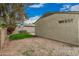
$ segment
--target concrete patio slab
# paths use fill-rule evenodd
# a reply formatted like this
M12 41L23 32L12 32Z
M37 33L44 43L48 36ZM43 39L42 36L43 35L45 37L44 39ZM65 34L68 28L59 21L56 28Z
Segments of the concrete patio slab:
M6 46L6 48L5 46L2 52L2 55L5 56L23 56L21 55L25 56L29 56L27 55L34 56L78 56L79 54L79 47L64 43L52 40L38 37L32 37L34 38L29 38L20 40L10 41Z

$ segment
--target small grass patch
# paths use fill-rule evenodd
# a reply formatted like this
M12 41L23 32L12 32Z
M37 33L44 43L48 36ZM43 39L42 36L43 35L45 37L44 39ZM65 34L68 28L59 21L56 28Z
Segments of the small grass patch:
M26 38L30 38L34 36L28 33L20 33L18 34L13 34L9 36L9 40L17 40Z

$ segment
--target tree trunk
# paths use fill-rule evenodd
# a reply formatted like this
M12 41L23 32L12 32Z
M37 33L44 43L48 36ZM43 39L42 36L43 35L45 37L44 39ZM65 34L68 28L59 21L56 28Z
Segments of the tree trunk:
M8 41L7 31L6 28L0 28L0 50L2 50L2 48L3 48L6 41Z

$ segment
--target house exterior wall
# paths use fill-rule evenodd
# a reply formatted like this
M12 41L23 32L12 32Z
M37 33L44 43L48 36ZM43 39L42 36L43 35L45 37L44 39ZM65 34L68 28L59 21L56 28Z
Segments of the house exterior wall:
M13 34L18 33L19 33L19 31L23 30L28 32L29 33L33 35L35 35L35 26L25 26L22 28L16 27L15 32L14 30Z
M67 13L64 13L60 14L54 14L50 16L42 18L37 22L36 21L36 26L35 31L36 29L36 35L42 37L48 38L60 41L72 44L79 45L79 38L78 34L79 36L78 29L79 27L77 26L79 25L78 22L79 18L79 14L71 14Z
M25 30L29 33L33 35L35 35L35 26L27 26L23 28Z

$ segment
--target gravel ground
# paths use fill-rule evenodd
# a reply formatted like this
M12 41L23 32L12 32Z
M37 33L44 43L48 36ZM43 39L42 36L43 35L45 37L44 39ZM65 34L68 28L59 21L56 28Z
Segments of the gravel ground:
M38 37L36 37L32 38L25 39L13 41L8 42L8 43L4 48L2 51L2 55L5 56L78 56L79 54L79 47L77 46L75 46L68 44L56 41L48 39L46 39Z

